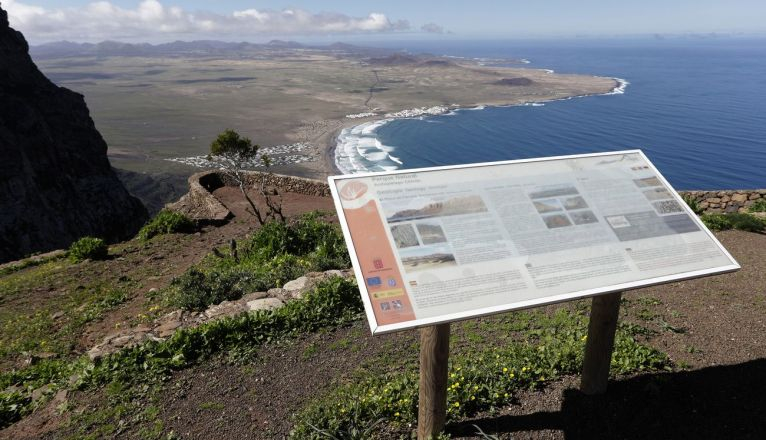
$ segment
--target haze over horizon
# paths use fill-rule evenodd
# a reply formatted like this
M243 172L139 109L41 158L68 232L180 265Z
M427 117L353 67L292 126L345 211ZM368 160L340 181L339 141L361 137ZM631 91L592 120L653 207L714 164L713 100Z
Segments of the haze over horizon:
M382 3L329 0L318 4L304 0L238 0L225 2L138 0L1 0L0 5L8 11L11 26L22 32L32 44L63 40L90 42L109 40L158 43L176 40L216 39L220 40L262 42L277 38L289 38L304 41L355 40L533 38L556 38L620 36L663 34L766 34L766 26L761 18L766 16L766 2L752 0L735 0L723 4L712 0L667 2L650 0L637 4L625 4L596 0L572 4L563 0L552 0L534 3L511 1L500 4L485 0L445 7L444 3L435 1L409 2L394 0Z

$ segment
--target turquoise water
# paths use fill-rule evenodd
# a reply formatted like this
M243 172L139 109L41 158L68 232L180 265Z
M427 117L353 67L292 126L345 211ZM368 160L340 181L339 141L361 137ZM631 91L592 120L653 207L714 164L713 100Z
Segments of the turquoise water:
M410 168L626 149L641 148L676 189L766 188L766 40L724 40L568 41L503 42L427 43L397 43L411 52L490 59L489 63L504 64L503 59L527 59L527 67L551 69L563 73L581 73L622 78L629 82L624 94L586 97L545 103L541 106L521 106L459 111L452 114L415 119L400 119L367 127L364 135L374 142L372 148L362 149L354 167L360 170Z

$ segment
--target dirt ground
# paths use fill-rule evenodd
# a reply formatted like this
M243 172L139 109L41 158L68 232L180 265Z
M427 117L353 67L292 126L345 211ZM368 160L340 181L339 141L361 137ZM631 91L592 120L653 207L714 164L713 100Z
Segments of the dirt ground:
M519 394L515 404L495 414L482 414L449 428L456 438L479 438L473 424L501 438L528 439L646 439L650 438L679 439L766 439L766 235L730 231L716 235L743 267L741 272L626 292L620 319L643 324L660 332L648 342L668 354L677 367L675 372L643 374L613 380L606 395L590 397L578 392L579 377L566 377L540 391L526 391ZM268 347L260 352L258 361L248 368L235 367L218 360L177 374L172 380L182 391L163 396L163 418L171 429L185 438L234 438L277 439L286 436L291 426L290 416L331 384L347 381L349 372L391 345L401 347L399 355L416 366L417 352L407 349L418 340L416 331L371 337L364 321L352 327L328 334L314 335L290 345ZM658 316L649 322L638 317L647 308ZM346 349L325 349L342 340L351 340ZM199 410L206 402L218 402L220 410ZM647 306L639 298L650 298L655 305ZM318 351L309 356L304 353L318 345ZM663 330L664 325L672 326L676 331Z
M739 272L625 292L620 320L637 323L658 332L646 342L668 354L676 366L672 372L640 374L611 380L606 395L591 397L578 392L579 378L570 376L549 384L543 390L518 392L515 404L499 411L479 415L448 427L455 438L478 438L474 424L500 438L529 439L636 439L659 438L682 439L766 439L766 257L766 235L734 231L715 234L743 267ZM229 438L284 439L293 423L291 417L313 398L349 379L356 368L375 369L374 362L383 351L404 365L417 364L417 331L371 337L365 321L359 321L350 327L306 336L299 340L262 347L253 363L235 366L222 356L174 374L155 398L164 435L171 433L189 439ZM244 235L251 228L243 214L244 204L232 189L222 189L217 193L238 216L230 224L159 245L147 253L127 253L125 258L99 270L99 276L116 277L140 263L158 261L168 266L167 271L148 285L162 285L215 247L233 237ZM54 410L56 401L0 433L0 439L63 438L73 431L65 426L68 415ZM285 211L291 214L304 209L332 209L331 200L294 195L285 196ZM131 302L86 331L85 340L95 340L116 320L133 307ZM73 413L101 401L99 392L75 393L66 397ZM120 438L140 438L139 423L124 431Z

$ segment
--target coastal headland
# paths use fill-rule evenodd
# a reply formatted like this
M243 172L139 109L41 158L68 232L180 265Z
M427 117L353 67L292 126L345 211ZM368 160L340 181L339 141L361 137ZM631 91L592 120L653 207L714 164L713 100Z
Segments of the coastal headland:
M120 53L91 55L79 53L58 56L53 52L37 51L36 62L51 79L84 95L98 128L108 142L110 162L117 168L139 173L189 175L207 166L204 161L211 139L224 128L233 128L262 146L273 159L275 172L319 179L336 172L332 151L341 129L376 120L443 113L459 108L514 105L588 95L610 93L624 85L614 78L554 73L548 70L524 68L520 60L506 60L498 65L485 65L475 60L404 54L339 45L323 47L253 46L236 53L215 54L190 51L182 53L125 55Z

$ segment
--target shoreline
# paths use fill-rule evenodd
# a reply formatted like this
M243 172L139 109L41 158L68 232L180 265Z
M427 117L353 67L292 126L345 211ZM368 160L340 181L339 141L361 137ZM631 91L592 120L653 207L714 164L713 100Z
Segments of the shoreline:
M454 114L461 111L473 111L494 108L525 106L541 106L548 102L560 101L593 96L606 96L616 94L623 94L629 82L623 79L611 77L615 84L608 92L566 96L547 99L530 100L522 99L515 102L489 102L464 105L459 104L426 106L406 109L359 117L336 119L338 126L318 134L312 139L302 141L314 145L317 150L315 161L279 164L271 167L272 172L323 181L333 175L342 175L346 172L338 166L337 157L337 150L341 145L340 138L344 131L371 124L381 124L372 131L373 135L378 128L392 121L400 119L423 119L430 116L441 116ZM360 169L356 172L371 172L368 170ZM437 107L440 111L436 112Z
M357 127L362 133L369 125L374 127L365 134L372 134L371 138L375 139L376 144L366 148L379 150L371 153L382 153L386 155L385 160L403 165L396 157L389 155L386 149L392 147L381 144L375 134L378 129L389 122L401 119L423 119L430 116L439 116L454 115L460 111L468 111L483 110L489 108L497 108L523 106L542 106L549 102L561 101L594 96L606 96L624 94L626 89L630 82L622 78L610 77L616 83L610 91L603 93L596 93L530 101L526 100L514 103L478 103L474 105L463 106L459 105L449 105L414 108L378 115L359 118L354 118L335 129L330 137L326 139L322 155L322 159L325 163L328 172L335 174L349 174L380 171L387 171L400 168L389 165L379 170L370 170L366 168L351 168L352 172L348 173L339 166L337 152L338 148L349 143L342 144L340 137L345 131L350 131L349 136ZM436 114L429 111L439 107L444 110ZM363 137L356 137L356 146ZM360 152L359 157L365 157ZM347 150L352 149L346 145Z

